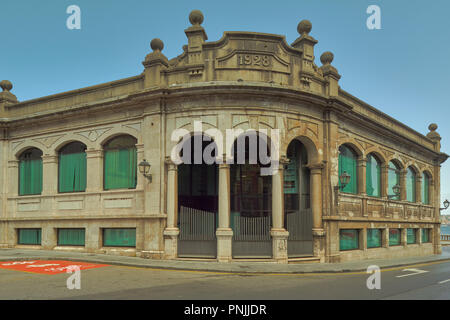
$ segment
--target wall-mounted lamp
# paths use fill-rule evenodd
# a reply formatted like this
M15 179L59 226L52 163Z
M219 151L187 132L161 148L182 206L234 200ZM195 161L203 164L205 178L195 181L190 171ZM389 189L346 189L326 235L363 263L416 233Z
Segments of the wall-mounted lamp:
M150 181L148 182L152 182L152 175L150 174L149 173L151 166L145 159L143 161L139 163L138 168L139 166L139 172L145 177Z
M443 202L444 206L444 207L439 209L440 211L445 210L449 207L450 203L447 199Z
M351 177L345 170L339 177L340 185L338 186L337 187L338 190L343 190L350 181Z
M391 199L395 197L399 197L399 196L401 192L401 188L399 184L397 184L393 186L392 189L394 193L394 195L387 195L388 199Z

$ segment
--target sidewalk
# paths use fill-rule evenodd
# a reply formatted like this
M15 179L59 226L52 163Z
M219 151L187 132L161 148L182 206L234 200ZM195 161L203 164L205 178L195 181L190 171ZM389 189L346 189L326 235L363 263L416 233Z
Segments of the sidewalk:
M272 262L243 262L221 263L210 261L161 260L146 259L138 257L133 257L110 255L72 252L58 251L15 249L0 249L0 261L38 260L64 260L89 262L105 264L149 268L160 269L187 270L209 272L240 273L326 273L366 271L369 265L376 265L383 269L393 267L439 261L445 260L450 261L450 246L442 246L442 255L436 255L421 257L416 257L393 259L381 259L339 263L319 263L279 264Z

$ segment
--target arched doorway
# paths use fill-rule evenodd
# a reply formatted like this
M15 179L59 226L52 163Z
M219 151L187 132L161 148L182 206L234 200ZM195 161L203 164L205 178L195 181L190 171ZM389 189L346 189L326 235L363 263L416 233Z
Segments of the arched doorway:
M261 168L271 165L264 161L268 159L261 159L260 155L263 147L267 149L264 155L269 155L269 145L268 138L256 133L247 133L239 136L233 145L234 161L230 168L231 219L230 224L233 231L232 254L233 258L272 258L272 240L270 234L272 211L272 175L261 175Z
M312 233L313 223L313 217L310 198L310 171L306 166L308 162L308 157L306 147L298 140L293 140L289 145L287 151L287 156L290 162L284 172L284 189L285 227L289 234L287 246L289 257L313 256L313 237Z
M217 215L218 199L218 172L216 163L208 164L204 161L203 153L209 145L208 151L214 146L214 142L208 139L204 140L202 135L197 135L191 137L185 142L181 151L180 155L184 163L178 166L178 206L179 218L178 220L180 233L178 240L178 257L192 257L215 258L217 254L217 243L215 234L218 221ZM212 152L217 152L214 147ZM184 151L188 153L183 156Z

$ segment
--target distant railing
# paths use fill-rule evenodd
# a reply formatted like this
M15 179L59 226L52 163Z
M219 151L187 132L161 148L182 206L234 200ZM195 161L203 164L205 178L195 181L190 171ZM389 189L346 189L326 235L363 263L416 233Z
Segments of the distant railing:
M440 237L441 237L441 241L450 241L450 235L448 234L441 234Z

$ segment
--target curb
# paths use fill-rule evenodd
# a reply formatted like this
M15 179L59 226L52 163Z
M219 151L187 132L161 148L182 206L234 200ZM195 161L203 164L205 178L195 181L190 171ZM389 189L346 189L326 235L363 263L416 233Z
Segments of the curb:
M211 273L236 274L245 274L249 275L256 274L254 275L263 274L311 274L315 273L319 274L332 273L343 273L366 272L367 268L359 268L351 269L347 268L339 270L318 270L304 271L300 270L296 271L249 271L243 270L239 271L235 270L210 269L196 268L188 268L184 266L159 266L117 261L105 261L99 258L86 258L82 257L78 258L68 257L51 257L43 256L39 257L28 256L22 257L0 258L0 262L7 261L47 260L62 260L78 262L83 262L105 264L116 266L143 268L159 270L184 271ZM380 267L381 270L385 269L396 268L404 266L411 266L426 263L450 261L450 257L444 257L440 258L428 259L412 262L397 263Z

